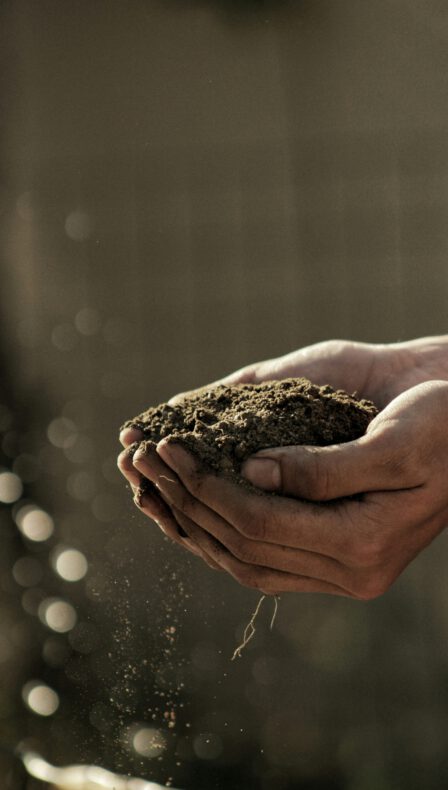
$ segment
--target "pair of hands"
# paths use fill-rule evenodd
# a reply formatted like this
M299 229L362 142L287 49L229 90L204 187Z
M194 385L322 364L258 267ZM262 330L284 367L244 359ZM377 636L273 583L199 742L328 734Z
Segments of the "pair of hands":
M120 453L117 464L135 491L144 477L154 482L159 494L145 494L139 506L144 514L155 520L166 535L203 559L210 567L227 571L242 584L272 595L288 591L321 592L368 600L383 594L413 558L443 530L448 520L448 336L388 345L374 345L342 341L330 341L310 346L282 357L250 365L213 384L258 382L303 375L317 384L328 384L373 400L382 409L362 438L344 444L321 447L301 446L261 450L245 462L242 473L254 486L278 493L276 497L261 497L224 478L203 472L189 452L164 440L146 454L139 448L132 458L126 448ZM126 429L119 437L125 448L143 437L138 429ZM172 403L193 393L183 393L172 399Z

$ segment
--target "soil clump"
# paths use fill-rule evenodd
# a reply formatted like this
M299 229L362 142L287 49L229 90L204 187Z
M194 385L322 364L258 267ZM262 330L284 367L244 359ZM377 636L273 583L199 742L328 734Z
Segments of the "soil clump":
M274 447L305 444L321 446L351 441L364 434L370 422L379 412L373 403L329 386L318 386L303 378L291 379L254 384L220 385L200 391L175 405L162 404L151 408L125 423L123 427L139 428L144 434L143 443L154 445L163 438L170 437L170 441L179 443L195 455L204 469L232 479L246 486L250 485L240 475L241 466L248 457L259 450ZM128 448L131 456L140 443Z

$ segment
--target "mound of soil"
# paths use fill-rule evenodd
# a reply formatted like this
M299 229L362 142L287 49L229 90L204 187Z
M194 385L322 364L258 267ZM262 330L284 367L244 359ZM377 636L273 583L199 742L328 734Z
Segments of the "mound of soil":
M204 469L229 477L246 485L239 473L242 463L252 454L260 449L298 444L325 445L350 441L364 434L369 423L379 413L374 404L328 386L320 387L303 378L266 382L260 384L222 385L200 391L174 406L163 404L151 408L125 423L123 427L136 427L143 431L145 443L155 444L161 439L169 436L171 441L178 442L195 454ZM140 445L136 444L129 447L130 455Z

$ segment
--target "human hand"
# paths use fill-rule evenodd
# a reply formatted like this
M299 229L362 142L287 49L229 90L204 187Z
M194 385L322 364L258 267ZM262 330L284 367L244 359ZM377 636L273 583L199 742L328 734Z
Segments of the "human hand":
M276 448L259 452L243 468L243 473L252 483L277 492L277 496L261 496L227 480L200 470L193 457L179 446L164 439L157 447L157 455L171 471L160 476L155 457L146 457L139 449L134 456L134 467L156 485L176 522L205 555L243 584L271 594L289 591L317 591L363 599L374 598L386 591L406 566L445 527L448 517L448 490L446 484L446 470L448 466L448 382L433 381L416 386L398 397L370 423L366 435L353 442L325 447ZM267 477L266 461L277 461L279 477ZM253 463L261 463L260 472ZM355 495L355 499L339 499Z
M257 383L294 377L305 377L317 385L329 384L336 389L343 389L350 393L357 393L359 397L371 399L381 409L400 393L424 381L440 379L448 380L448 336L438 336L391 344L372 344L342 340L329 340L305 347L283 356L251 364L201 388L175 395L168 403L174 404L187 397L219 384Z
M360 396L373 399L379 407L387 405L393 397L420 382L433 379L448 379L448 337L442 336L425 338L391 345L374 345L349 341L333 340L315 344L282 357L253 364L241 369L210 385L221 383L253 383L292 376L305 376L318 384L330 384L336 388L342 388L350 392L356 391ZM144 513L162 524L162 516L165 530L169 536L216 568L215 563L195 543L193 538L187 540L181 536L181 530L172 513L156 491L147 492L139 505ZM135 491L143 479L126 450L119 455L118 466ZM142 432L135 428L128 428L119 435L124 448L144 438ZM174 403L201 390L176 395L170 402ZM157 463L162 463L159 455Z

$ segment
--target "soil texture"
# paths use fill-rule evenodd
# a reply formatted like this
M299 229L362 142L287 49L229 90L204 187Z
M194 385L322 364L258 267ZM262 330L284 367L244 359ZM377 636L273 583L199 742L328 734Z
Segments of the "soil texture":
M143 443L155 444L164 437L181 444L195 455L204 469L230 478L248 486L239 473L242 463L256 451L272 447L304 444L321 446L354 440L364 434L368 425L379 411L373 403L329 386L318 386L303 378L264 382L260 384L220 385L200 391L174 406L163 404L151 408L125 423L123 427L137 427L144 433ZM131 455L139 445L135 444L128 448Z

